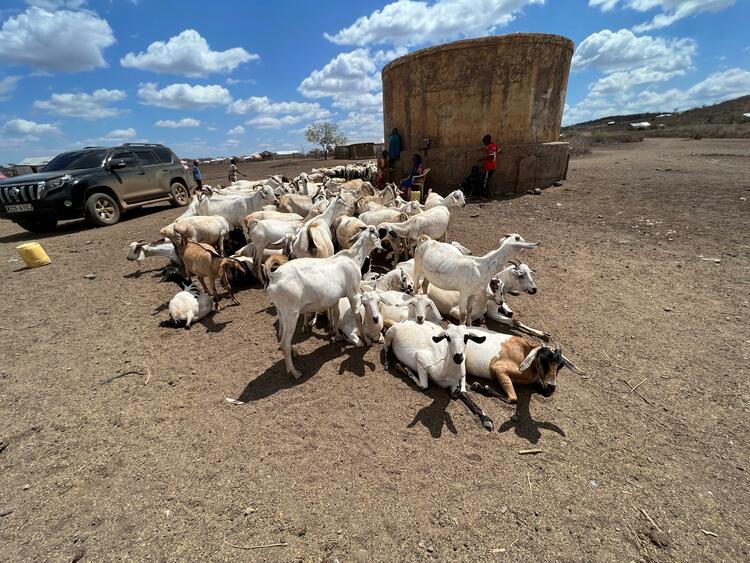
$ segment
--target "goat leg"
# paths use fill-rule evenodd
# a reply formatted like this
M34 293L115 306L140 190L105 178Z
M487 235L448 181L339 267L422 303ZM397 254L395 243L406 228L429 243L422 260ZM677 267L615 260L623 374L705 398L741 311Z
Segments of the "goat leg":
M463 402L469 409L472 413L479 417L483 427L489 431L494 430L494 424L490 417L487 416L484 412L469 396L466 392L460 391L460 389L456 389L453 393L453 399L457 398Z
M492 397L504 400L506 399L506 397L488 385L477 382L473 382L470 387L471 390L475 392L481 393L489 397Z

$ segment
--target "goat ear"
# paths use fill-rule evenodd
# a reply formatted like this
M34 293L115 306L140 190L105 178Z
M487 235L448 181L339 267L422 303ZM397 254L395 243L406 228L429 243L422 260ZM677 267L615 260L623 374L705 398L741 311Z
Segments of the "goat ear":
M563 354L562 355L563 365L575 373L579 375L584 375L584 372L579 369L576 365Z
M467 333L467 339L479 344L483 344L486 340L486 336L482 336L475 334L471 333Z
M535 359L541 347L537 347L532 349L529 353L524 359L519 366L519 370L522 372L529 368Z
M446 338L446 334L444 333L439 334L441 335L433 336L432 338L433 342L438 343Z
M442 316L435 303L431 300L430 300L428 304L429 308L433 311L438 320L443 320Z
M499 281L498 279L494 277L490 279L490 283L489 283L491 291L494 293L499 289Z

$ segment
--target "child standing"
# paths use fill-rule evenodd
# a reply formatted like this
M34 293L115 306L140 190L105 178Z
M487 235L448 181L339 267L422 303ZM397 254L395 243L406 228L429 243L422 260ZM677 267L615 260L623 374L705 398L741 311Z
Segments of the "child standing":
M237 177L238 173L244 177L248 177L237 168L237 162L236 158L232 158L230 162L229 172L228 177L229 181L232 183L236 182L238 178Z
M483 160L484 180L483 182L482 197L489 198L489 193L488 184L490 179L495 172L498 149L497 145L492 142L491 136L488 134L483 137L482 141L485 146L485 155Z

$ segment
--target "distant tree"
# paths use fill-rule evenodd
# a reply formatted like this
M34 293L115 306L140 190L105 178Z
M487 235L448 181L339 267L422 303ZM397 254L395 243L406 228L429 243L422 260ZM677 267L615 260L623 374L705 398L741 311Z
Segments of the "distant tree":
M338 124L330 122L317 122L309 125L305 132L305 136L308 142L314 145L321 146L324 153L324 159L327 159L327 153L337 145L341 145L347 143L347 138L340 130Z

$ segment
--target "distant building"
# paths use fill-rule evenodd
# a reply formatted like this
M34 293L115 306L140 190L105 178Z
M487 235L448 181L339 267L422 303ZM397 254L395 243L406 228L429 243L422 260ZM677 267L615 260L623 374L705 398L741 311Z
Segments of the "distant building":
M630 127L633 129L638 130L642 130L649 129L651 126L650 122L645 121L643 122L630 123Z
M53 156L45 156L41 157L27 157L19 163L13 166L15 169L16 175L19 175L38 172L42 168L55 157Z
M607 124L609 126L615 125L616 123L616 121L608 121Z
M336 158L343 159L369 159L375 157L375 143L369 142L363 143L356 143L345 145L337 145L334 152Z

